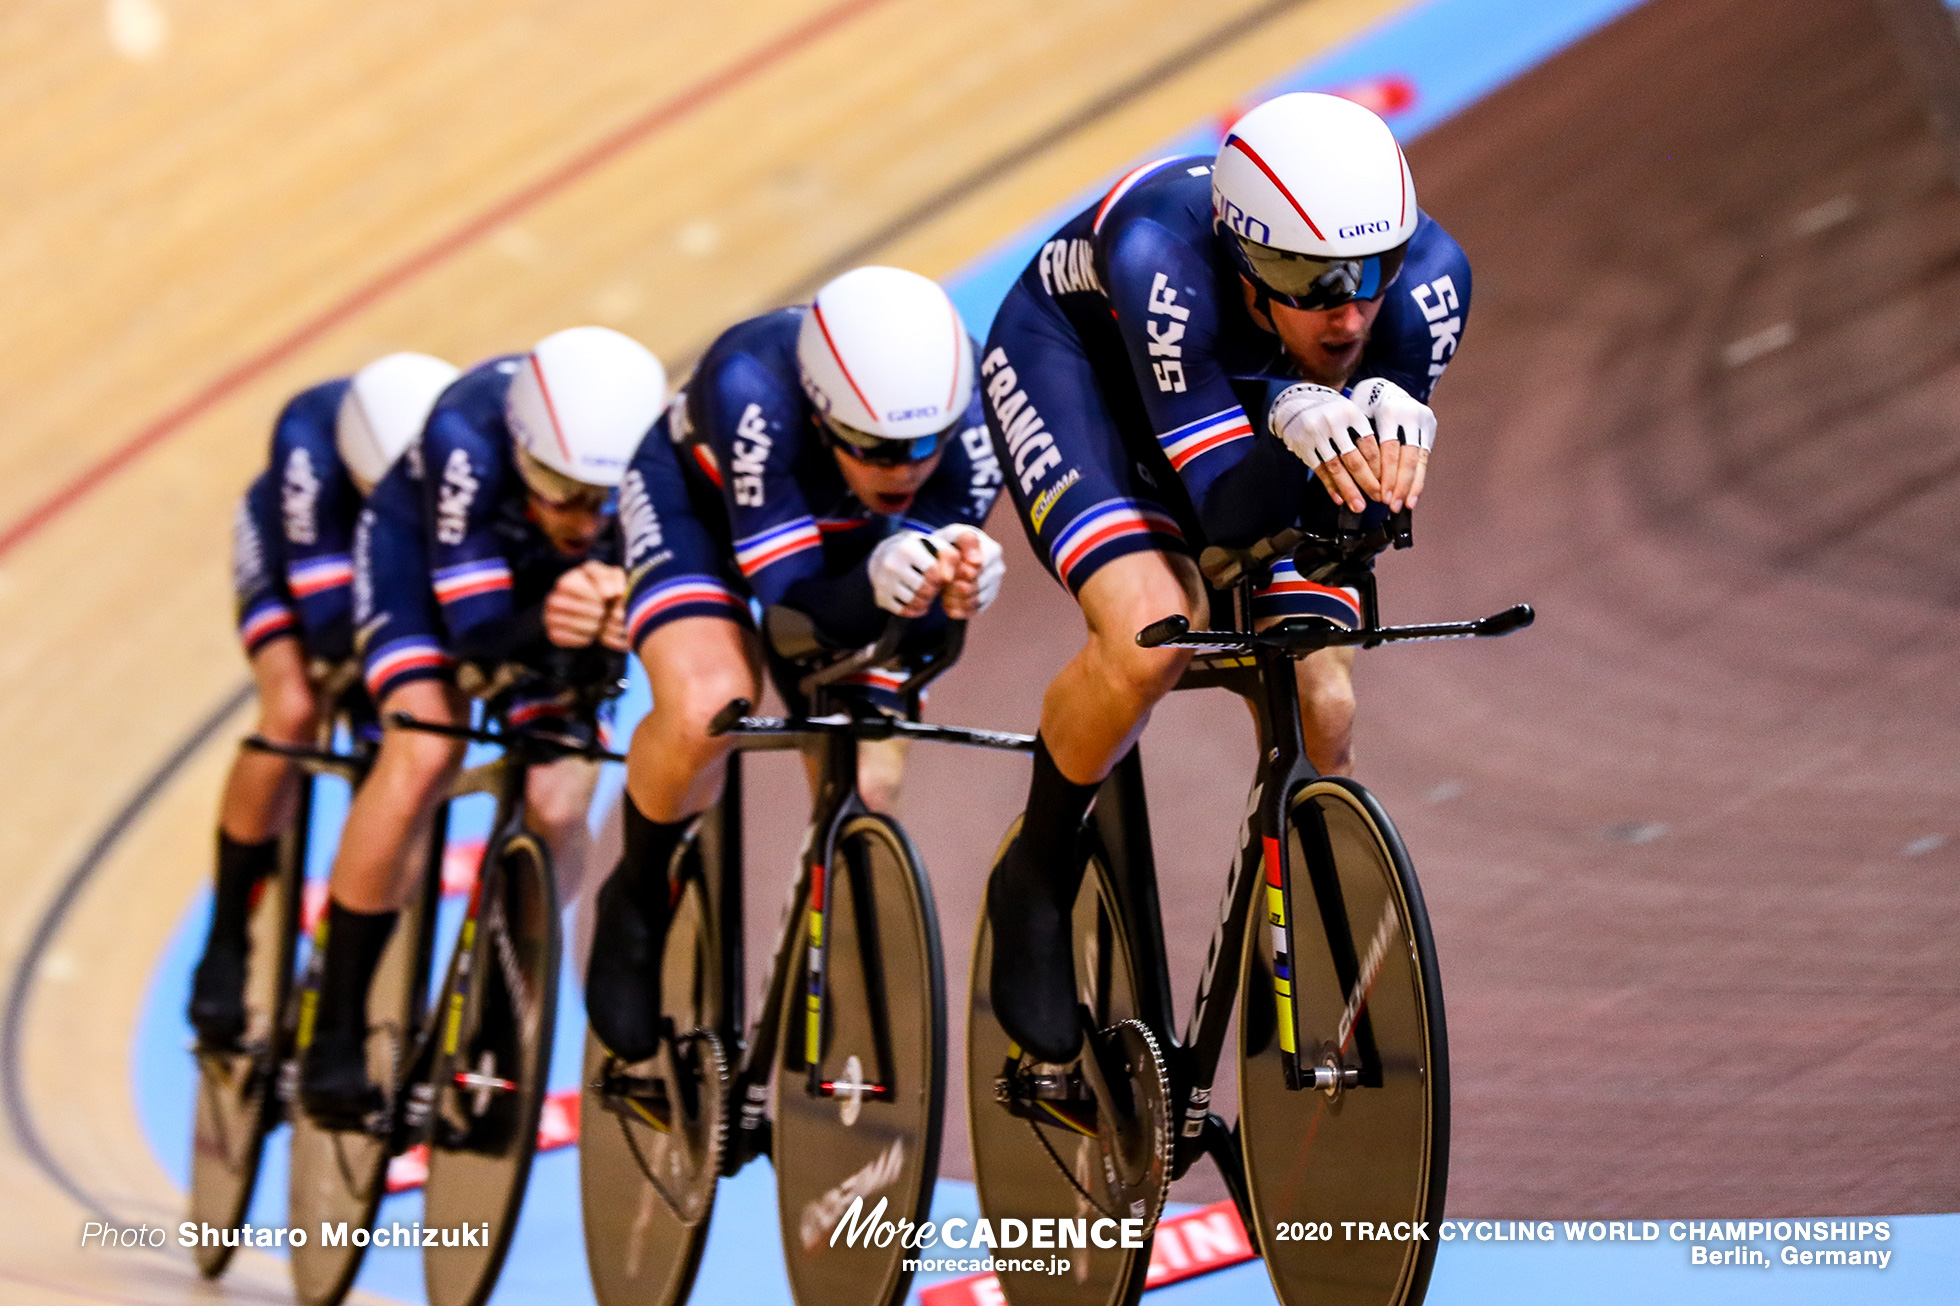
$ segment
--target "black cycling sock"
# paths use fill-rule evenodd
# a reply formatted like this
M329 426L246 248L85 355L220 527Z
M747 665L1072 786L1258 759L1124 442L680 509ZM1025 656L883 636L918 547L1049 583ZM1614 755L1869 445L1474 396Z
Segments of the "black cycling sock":
M250 907L253 889L276 865L279 842L277 838L247 845L219 831L212 920L204 950L194 974L188 1014L201 1039L218 1045L233 1042L243 1034L247 1021L244 996L249 948Z
M614 874L622 877L625 891L651 924L666 918L671 890L668 876L669 863L693 818L687 816L676 822L655 822L641 813L629 794L623 796L624 836L624 856Z
M1029 857L1022 864L1041 874L1042 885L1059 905L1074 901L1082 866L1075 854L1082 823L1100 783L1078 784L1067 779L1056 766L1043 737L1036 736L1030 788L1020 837ZM1034 890L1034 885L1015 885L1016 890Z
M327 949L314 1035L315 1044L332 1039L359 1041L365 1038L367 1003L372 978L400 915L396 910L373 913L356 912L330 899L329 904Z
M1073 783L1059 772L1043 740L1037 738L1029 797L1020 833L998 866L987 890L987 909L993 932L990 993L995 1015L1016 1043L1040 1061L1067 1062L1080 1046L1071 919L1084 865L1078 854L1080 826L1099 785Z
M661 1034L661 965L670 907L668 866L692 819L659 823L642 815L628 794L623 803L625 855L600 891L596 904L598 915L585 983L589 1020L600 1042L615 1055L628 1062L643 1060L656 1052Z
M243 843L233 839L221 830L219 834L213 912L206 953L219 948L230 948L242 953L246 950L252 889L276 866L279 843L278 837L257 843Z

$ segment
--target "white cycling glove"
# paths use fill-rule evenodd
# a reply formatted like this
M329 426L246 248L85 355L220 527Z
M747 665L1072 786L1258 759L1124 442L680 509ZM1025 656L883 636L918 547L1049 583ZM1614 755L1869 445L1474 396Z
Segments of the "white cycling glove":
M981 553L981 570L976 587L975 612L983 612L997 597L1005 573L1004 550L998 542L978 528L966 523L954 523L939 528L932 534L948 546L957 549L962 538L970 535L979 542Z
M1383 378L1370 378L1354 386L1351 399L1373 422L1380 442L1399 441L1425 451L1433 447L1437 419L1432 409L1416 399L1400 386Z
M867 564L877 606L896 615L905 615L905 609L917 595L943 546L928 535L914 530L901 530L886 537L874 549Z
M1368 416L1361 407L1337 390L1314 383L1299 383L1284 389L1274 400L1269 415L1269 428L1307 467L1317 469L1322 463L1337 460L1342 454L1355 450L1355 441L1373 433Z

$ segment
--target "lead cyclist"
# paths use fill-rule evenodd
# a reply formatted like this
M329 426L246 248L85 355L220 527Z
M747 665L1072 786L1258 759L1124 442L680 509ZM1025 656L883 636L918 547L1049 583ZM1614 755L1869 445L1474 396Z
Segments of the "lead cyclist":
M1189 663L1189 650L1138 648L1134 633L1168 614L1207 621L1207 591L1194 559L1206 545L1245 546L1292 526L1329 533L1342 509L1375 521L1421 497L1436 420L1426 401L1455 351L1470 304L1470 266L1457 243L1418 207L1406 159L1385 122L1366 109L1330 95L1290 94L1263 103L1236 123L1215 157L1163 158L1133 171L1047 241L1011 290L995 321L980 370L990 430L1031 545L1084 610L1089 640L1045 693L1029 795L1019 835L1004 848L989 885L993 1003L1005 1031L1040 1061L1067 1062L1080 1046L1069 916L1082 873L1075 842L1093 794ZM1309 760L1324 774L1351 768L1352 649L1326 649L1297 663ZM1253 602L1257 622L1314 614L1354 627L1361 617L1356 593L1310 583L1283 560Z

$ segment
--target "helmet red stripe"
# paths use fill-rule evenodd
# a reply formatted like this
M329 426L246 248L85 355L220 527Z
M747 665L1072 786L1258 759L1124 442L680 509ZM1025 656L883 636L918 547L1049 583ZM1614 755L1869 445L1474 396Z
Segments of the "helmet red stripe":
M1240 137L1233 135L1226 140L1226 147L1235 147L1260 169L1288 201L1317 237L1322 240L1327 239L1310 216L1270 166Z
M852 376L825 323L820 303L813 302L811 308L813 314L828 347L843 374L867 412L874 421L878 421L878 414Z
M569 466L577 466L562 429L545 377L541 362L534 352L530 361L534 373L552 425L553 433Z
M1397 142L1398 164L1398 176L1401 183L1400 188L1401 205L1398 218L1398 231L1406 222L1406 205L1409 186L1407 178L1406 158Z

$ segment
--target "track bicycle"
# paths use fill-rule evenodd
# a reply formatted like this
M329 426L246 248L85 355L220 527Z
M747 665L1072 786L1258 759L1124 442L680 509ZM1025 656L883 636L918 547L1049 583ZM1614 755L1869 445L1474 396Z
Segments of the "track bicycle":
M867 810L858 792L858 742L899 737L1012 749L1030 748L1030 737L919 723L919 695L957 659L965 627L952 622L936 647L907 654L903 718L878 713L844 682L896 659L908 624L894 619L876 644L843 657L819 648L807 626L786 609L771 609L766 626L774 650L798 669L809 714L790 718L750 717L747 701L731 702L710 729L734 740L723 798L701 818L670 864L673 905L664 958L662 1000L671 1033L651 1060L620 1065L589 1036L582 1112L581 1178L588 1261L600 1306L673 1306L687 1298L705 1244L718 1180L765 1154L775 1165L783 1242L793 1296L805 1306L891 1306L909 1286L905 1247L847 1238L852 1203L862 1198L861 1219L925 1220L936 1180L944 1093L946 1025L942 957L932 893L918 852L895 819ZM760 1010L743 1030L741 752L791 749L804 751L817 773L811 819Z
M1343 1221L1436 1223L1443 1211L1449 1136L1448 1056L1440 980L1422 894L1404 844L1378 800L1353 779L1318 775L1305 755L1293 662L1320 648L1504 635L1533 622L1524 604L1472 623L1380 626L1371 559L1411 541L1407 511L1370 530L1346 512L1330 538L1290 531L1242 551L1206 549L1200 567L1232 615L1227 629L1195 632L1182 616L1162 619L1137 634L1139 645L1195 650L1177 689L1223 687L1247 699L1257 716L1259 757L1234 863L1184 1039L1176 1039L1140 758L1133 748L1100 788L1078 847L1085 871L1072 916L1084 1049L1067 1067L1034 1063L994 1020L990 991L991 935L984 915L974 951L968 1047L970 1116L979 1200L989 1219L1134 1220L1143 1237L1128 1248L1075 1237L1068 1274L1001 1273L1001 1288L1014 1306L1134 1303L1144 1287L1152 1234L1170 1184L1202 1156L1213 1158L1284 1305L1400 1306L1423 1299L1433 1261L1435 1241L1336 1240ZM1251 598L1287 552L1305 579L1359 591L1362 623L1353 630L1314 616L1254 629ZM1239 1015L1238 1122L1229 1129L1209 1101L1233 1011Z
M424 1248L425 1293L431 1306L481 1306L493 1289L513 1235L536 1148L555 1020L561 944L558 900L549 847L526 826L526 780L531 768L565 758L624 761L550 716L519 722L521 706L549 697L576 721L590 724L599 704L621 691L620 661L607 658L605 674L575 685L522 666L459 669L459 683L484 705L482 726L447 725L395 713L388 725L498 747L499 757L465 769L449 788L448 799L484 792L495 800L495 815L434 1003L428 1000L447 809L437 817L428 869L377 966L369 1000L368 1069L385 1100L358 1129L325 1129L295 1106L289 1221L310 1231L344 1223L350 1231L371 1227L385 1194L389 1160L419 1143L429 1149L422 1224L428 1230L482 1229L475 1245ZM348 1292L364 1253L352 1237L337 1246L316 1235L291 1253L293 1283L301 1306L333 1306ZM301 1048L320 980L316 971L302 988Z
M373 761L372 710L361 682L357 659L311 667L319 723L311 746L288 745L253 735L240 742L243 748L288 757L303 770L294 818L281 840L274 868L254 889L249 910L249 950L245 988L246 1030L238 1042L229 1046L193 1045L199 1080L194 1112L189 1219L215 1228L232 1229L244 1223L256 1187L265 1139L286 1118L286 1100L279 1091L283 1068L292 1060L298 1015L292 999L317 775L336 775L357 788ZM223 1273L235 1248L198 1246L193 1256L201 1274L210 1279ZM344 752L334 745L343 730L348 744Z

